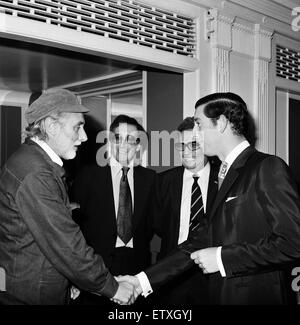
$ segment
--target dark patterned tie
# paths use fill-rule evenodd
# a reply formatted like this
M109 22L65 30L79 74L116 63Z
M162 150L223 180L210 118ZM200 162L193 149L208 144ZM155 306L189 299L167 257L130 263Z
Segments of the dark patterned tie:
M204 206L203 203L201 190L199 185L198 182L199 177L197 176L193 176L194 182L192 186L191 203L190 221L189 228L189 234L200 226L204 224L205 222Z
M220 189L221 186L223 182L226 175L226 173L228 165L224 160L221 164L220 169L218 175L218 188Z
M120 181L119 202L117 217L117 229L118 235L126 245L129 242L132 236L132 200L131 193L128 181L127 175L129 168L124 166L122 169L122 177Z

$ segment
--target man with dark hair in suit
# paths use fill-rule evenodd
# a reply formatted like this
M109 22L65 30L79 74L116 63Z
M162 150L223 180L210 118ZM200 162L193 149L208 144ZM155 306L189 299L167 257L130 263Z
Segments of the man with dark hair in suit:
M94 165L85 167L77 176L72 187L72 199L80 205L75 217L80 226L86 241L94 248L95 252L101 255L113 275L126 274L135 274L151 264L150 242L153 235L152 227L153 221L153 215L152 210L154 205L156 172L136 164L136 157L142 146L141 139L146 134L143 128L135 119L125 115L118 115L110 126L109 144L110 154L109 164L105 166ZM76 303L91 304L106 304L105 300L82 291Z
M179 152L183 166L173 168L158 174L159 182L159 208L156 217L161 239L161 250L159 256L160 259L166 256L176 247L187 239L189 234L198 227L206 225L206 218L212 205L215 196L218 190L217 178L219 165L214 161L210 163L203 153L201 145L197 140L193 131L194 125L194 121L193 117L186 117L178 127L178 138L174 148ZM207 284L207 277L204 276L195 265L187 272L178 277L158 291L156 295L158 301L163 304L170 305L199 305L208 303ZM199 293L199 287L203 288Z
M287 281L286 272L290 272L290 267L297 265L300 259L300 202L296 184L288 167L281 158L257 151L247 140L249 133L249 113L246 105L240 96L232 93L215 93L202 98L196 103L195 120L197 130L204 142L204 154L209 156L217 155L222 162L219 174L219 190L209 216L206 244L198 233L181 245L169 256L136 277L123 277L118 281L131 281L141 293L142 284L144 296L151 292L144 283L148 280L154 289L190 267L189 257L200 266L200 270L209 275L209 298L211 304L287 304L296 302L296 293L291 291L291 283Z

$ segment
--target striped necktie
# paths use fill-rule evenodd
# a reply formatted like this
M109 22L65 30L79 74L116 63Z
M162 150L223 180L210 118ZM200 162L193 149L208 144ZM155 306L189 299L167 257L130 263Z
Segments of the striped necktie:
M117 231L118 235L126 245L132 237L132 198L130 189L128 181L127 175L129 168L124 166L122 169L122 177L120 181L119 202L117 217Z
M201 190L199 185L198 182L199 177L197 176L193 176L194 182L192 186L191 201L190 219L189 230L189 235L200 226L204 224L205 220L204 207L203 203Z
M223 182L226 175L228 165L229 164L224 161L221 164L220 169L218 175L218 188L220 189L221 186Z

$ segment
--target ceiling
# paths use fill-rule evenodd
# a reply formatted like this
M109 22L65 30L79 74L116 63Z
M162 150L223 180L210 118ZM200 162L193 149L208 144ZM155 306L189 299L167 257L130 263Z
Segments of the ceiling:
M296 7L299 7L300 5L300 1L298 0L268 0L272 2L280 5L287 8L292 9Z
M61 86L83 81L97 78L127 70L137 70L143 68L138 66L124 62L79 53L71 51L8 39L0 38L0 90L11 90L25 92L37 92L48 88ZM267 0L273 3L290 9L300 5L300 0Z
M0 89L5 90L11 90L25 92L34 92L53 87L79 82L84 80L96 78L114 73L138 68L137 66L123 62L108 59L50 47L6 39L0 39Z

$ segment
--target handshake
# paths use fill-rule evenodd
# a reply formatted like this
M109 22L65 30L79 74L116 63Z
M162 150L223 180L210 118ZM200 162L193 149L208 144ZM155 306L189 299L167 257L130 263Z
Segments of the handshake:
M119 285L118 289L116 293L110 300L114 302L121 305L129 305L134 303L138 296L142 293L142 289L139 281L137 277L133 276L126 275L124 276L116 276L115 278L119 284ZM75 300L80 294L80 290L72 285L71 290L71 299Z
M139 281L137 277L133 276L126 275L124 276L118 276L114 278L118 281L119 285L118 289L115 295L111 299L112 301L121 305L129 305L134 303L138 296L142 293L142 289Z

